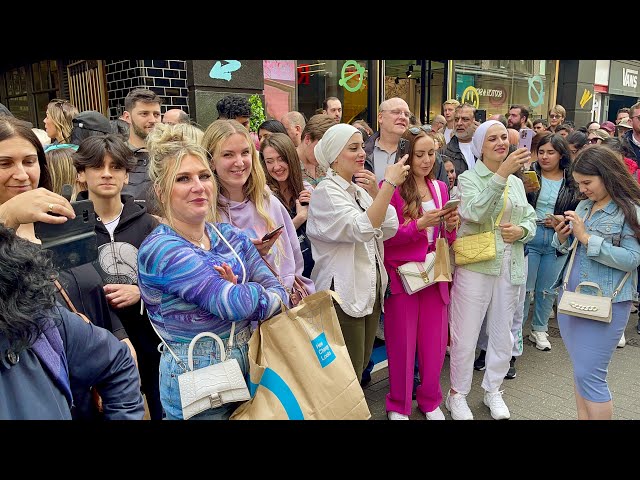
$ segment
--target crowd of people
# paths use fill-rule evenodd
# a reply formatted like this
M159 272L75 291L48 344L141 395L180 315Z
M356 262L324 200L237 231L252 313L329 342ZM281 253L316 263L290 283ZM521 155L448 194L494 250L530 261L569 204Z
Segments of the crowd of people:
M370 378L373 348L382 324L390 381L385 404L389 420L409 420L414 399L427 420L444 420L443 403L454 420L474 419L467 401L474 369L483 371L483 400L494 420L511 418L501 390L504 380L516 377L516 358L522 354L525 325L531 317L528 339L542 352L552 349L547 333L554 306L565 290L612 297L613 317L609 324L557 312L561 335L573 365L578 419L612 419L613 405L605 374L615 348L624 345L624 330L637 295L640 260L640 103L618 111L616 121L594 122L576 129L560 104L549 109L548 120L531 118L527 106L517 104L479 124L474 106L450 98L430 124L421 125L402 98L389 98L379 105L376 131L361 118L342 124L342 103L331 96L311 119L296 111L262 122L255 133L249 131L251 108L245 96L231 95L217 102L218 118L203 130L181 109L162 110L162 99L150 90L137 87L126 96L123 116L111 121L95 110L81 112L67 100L51 100L40 132L2 108L0 120L0 419L184 419L178 377L185 370L191 339L204 332L217 334L248 379L248 343L255 325L298 303L297 287L309 293L330 289L340 294L335 309L357 379L364 386ZM39 245L37 222L59 225L75 221L77 205L89 201L95 216L96 256L90 263L61 268L53 264L53 256ZM440 238L452 253L451 281L438 281L416 292L407 291L397 269L408 262L424 262ZM490 232L495 254L484 259L455 262L456 244ZM192 355L196 370L219 362L224 356L218 341L201 339ZM228 419L238 405L232 402L203 411L192 419ZM450 355L450 383L444 394L440 379L446 355ZM520 135L530 129L531 146L519 145Z

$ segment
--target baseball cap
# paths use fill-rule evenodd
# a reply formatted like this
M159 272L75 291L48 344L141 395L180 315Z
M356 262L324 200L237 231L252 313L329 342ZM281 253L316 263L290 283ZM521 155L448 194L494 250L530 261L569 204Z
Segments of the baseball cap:
M621 127L627 129L631 129L633 128L630 121L629 117L624 117L626 118L621 119L619 123L618 122L617 127Z
M604 121L606 122L601 123L600 128L606 131L610 134L613 135L615 132L615 125L613 122L609 121Z
M102 113L95 111L83 111L73 118L73 125L79 128L108 134L113 132L109 121Z

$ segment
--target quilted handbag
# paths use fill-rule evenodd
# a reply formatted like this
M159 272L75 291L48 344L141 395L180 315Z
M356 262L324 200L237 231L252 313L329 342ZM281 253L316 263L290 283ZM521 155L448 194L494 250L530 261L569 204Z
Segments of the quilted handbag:
M427 254L424 262L409 262L402 265L397 268L397 272L401 280L406 293L410 295L419 291L435 283L435 278L434 269L436 258L436 251Z
M558 303L557 309L559 313L607 323L610 323L612 319L612 308L613 298L615 298L632 272L627 272L616 289L613 293L612 297L603 296L601 288L597 283L585 281L578 284L574 292L567 290L568 282L577 249L577 239L575 239L572 247L573 251L565 275L563 283L563 293ZM599 295L593 295L581 293L581 287L588 286L597 289Z
M508 192L508 182L503 195L504 199L503 206L495 222L493 230L457 238L452 245L455 256L455 265L465 265L495 259L496 257L496 242L494 230L500 226L499 225L506 207Z

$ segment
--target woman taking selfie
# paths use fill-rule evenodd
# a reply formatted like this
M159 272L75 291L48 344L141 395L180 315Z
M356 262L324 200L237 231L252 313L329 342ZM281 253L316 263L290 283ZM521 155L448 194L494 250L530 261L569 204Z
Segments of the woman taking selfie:
M450 308L450 334L451 338L450 367L451 388L444 403L454 420L471 420L473 416L466 401L472 382L474 354L480 330L486 314L488 341L485 370L482 387L485 391L484 404L489 407L493 419L507 419L511 415L502 397L501 385L509 369L514 341L511 330L515 309L521 307L517 301L521 286L525 283L524 243L532 239L536 232L535 211L527 201L523 184L515 175L529 159L528 147L519 148L510 154L507 129L499 121L489 120L479 126L472 137L472 151L479 160L473 169L464 172L457 178L461 193L460 216L462 221L456 238L494 231L496 258L457 266L453 280Z
M603 296L612 297L612 321L608 323L559 313L558 320L561 334L573 365L575 391L578 419L586 420L611 419L613 412L612 397L606 379L611 358L627 324L633 300L636 296L637 268L640 264L640 186L621 163L614 152L607 147L598 145L580 150L573 164L573 175L581 193L587 197L579 203L575 209L564 212L564 220L556 226L552 245L562 254L573 254L572 247L576 249L575 257L557 278L555 286L561 286L564 282L566 268L570 268L567 289L573 293L580 282L592 282L598 285ZM591 286L581 286L581 294L598 295L598 289ZM631 276L620 285L629 271ZM564 287L560 291L561 299Z

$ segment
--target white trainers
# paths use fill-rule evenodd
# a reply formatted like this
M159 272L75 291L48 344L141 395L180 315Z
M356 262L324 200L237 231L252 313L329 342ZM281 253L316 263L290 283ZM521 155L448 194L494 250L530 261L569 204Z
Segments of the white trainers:
M492 418L497 420L510 419L510 413L508 408L504 402L502 396L503 391L499 391L494 393L485 392L483 401L486 406L490 408Z
M445 406L450 412L453 420L473 420L473 415L467 404L466 399L466 395L458 393L451 395L451 392L449 391L446 398L445 402Z
M409 416L396 412L392 411L388 411L390 412L387 412L388 418L390 420L409 420Z
M436 409L430 412L425 412L425 416L427 420L444 420L446 419L444 414L440 408L441 407L436 407Z
M541 331L531 331L529 335L529 340L534 343L536 348L543 351L551 351L551 345L547 338L549 333Z
M619 341L617 345L617 348L621 348L625 347L626 343L626 340L624 332L623 332L622 336Z

